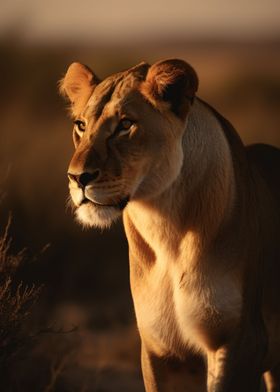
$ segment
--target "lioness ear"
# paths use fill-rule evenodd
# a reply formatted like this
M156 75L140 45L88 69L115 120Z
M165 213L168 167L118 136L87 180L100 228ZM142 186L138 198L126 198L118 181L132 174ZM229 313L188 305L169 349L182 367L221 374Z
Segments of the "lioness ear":
M171 110L180 117L184 119L187 113L189 107L192 103L198 88L198 78L196 73L192 67L189 64L182 60L174 59L168 59L170 60L161 61L154 64L149 70L146 79L142 88L145 95L157 104L157 102L168 102L171 106Z
M64 78L59 82L59 89L61 94L67 97L70 101L72 105L72 112L74 116L78 115L86 104L94 89L99 82L98 78L95 75L88 67L84 65L77 62L73 62L69 67Z

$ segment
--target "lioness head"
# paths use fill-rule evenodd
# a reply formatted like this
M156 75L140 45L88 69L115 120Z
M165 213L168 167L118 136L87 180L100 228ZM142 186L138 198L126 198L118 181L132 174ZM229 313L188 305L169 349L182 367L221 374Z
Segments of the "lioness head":
M68 171L70 194L76 210L77 218L85 225L105 227L117 218L130 200L153 198L163 192L176 178L180 171L183 159L182 144L182 137L188 115L198 84L198 80L195 72L190 65L180 60L166 60L150 66L144 62L124 72L114 74L101 82L89 68L79 63L72 63L60 84L61 92L69 98L74 122L73 137L75 149Z

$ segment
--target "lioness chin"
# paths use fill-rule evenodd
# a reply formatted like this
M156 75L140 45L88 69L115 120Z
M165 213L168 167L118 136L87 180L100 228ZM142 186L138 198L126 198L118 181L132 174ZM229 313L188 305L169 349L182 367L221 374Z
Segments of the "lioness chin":
M170 59L151 65L143 63L100 81L89 68L79 63L72 63L60 84L61 92L69 98L75 125L73 132L75 151L68 170L70 192L78 220L85 225L105 227L122 215L129 246L131 287L142 346L142 366L146 392L167 391L255 392L259 390L263 373L268 391L280 391L280 317L279 284L280 270L279 249L280 153L278 149L263 144L245 148L231 124L206 103L196 97L198 78L193 68L182 60Z

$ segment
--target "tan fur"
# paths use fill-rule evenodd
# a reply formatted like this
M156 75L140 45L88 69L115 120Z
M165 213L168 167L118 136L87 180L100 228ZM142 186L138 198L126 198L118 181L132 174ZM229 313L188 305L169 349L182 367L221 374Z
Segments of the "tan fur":
M98 83L97 77L85 66L79 63L72 63L63 79L59 83L59 89L61 94L68 97L72 104L71 113L72 111L73 116L77 116L83 109L85 105L92 93L96 84Z
M261 376L265 371L268 390L272 392L280 389L279 368L280 363L279 244L279 175L280 151L268 146L252 146L247 151L229 122L207 104L195 97L198 81L195 71L182 60L167 60L150 66L145 63L110 77L93 86L92 79L97 80L86 67L75 65L75 73L68 71L62 85L73 102L73 116L84 122L85 131L81 133L74 128L75 151L69 167L70 191L78 219L85 225L107 227L122 214L129 245L131 287L142 345L142 366L146 392L169 391L253 392L259 390ZM78 94L72 100L67 88L74 85ZM131 128L121 129L123 118L131 120Z

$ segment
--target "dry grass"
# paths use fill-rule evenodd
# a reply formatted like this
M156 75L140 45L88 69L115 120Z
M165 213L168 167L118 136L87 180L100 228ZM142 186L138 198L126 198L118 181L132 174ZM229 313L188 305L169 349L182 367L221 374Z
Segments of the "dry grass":
M11 217L9 217L8 222L0 239L0 380L1 386L9 390L12 386L12 372L13 366L24 352L25 354L32 350L33 342L33 335L27 331L25 327L34 305L38 300L42 287L34 285L29 286L19 279L18 274L26 260L26 252L23 250L15 254L10 254L11 239L9 236L9 230L11 223Z

